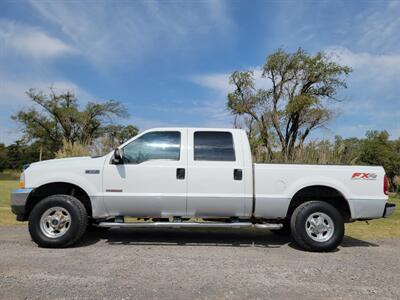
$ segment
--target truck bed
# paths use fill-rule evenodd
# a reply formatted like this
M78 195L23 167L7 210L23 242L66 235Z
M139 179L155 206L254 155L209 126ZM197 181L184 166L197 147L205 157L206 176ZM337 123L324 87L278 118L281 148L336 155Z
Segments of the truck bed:
M383 167L367 166L316 165L292 164L254 164L254 187L255 203L254 214L256 217L273 218L285 218L290 201L296 194L304 188L312 186L326 186L336 189L348 202L351 213L352 219L363 219L378 218L382 217L388 197L384 193L382 187L385 173Z

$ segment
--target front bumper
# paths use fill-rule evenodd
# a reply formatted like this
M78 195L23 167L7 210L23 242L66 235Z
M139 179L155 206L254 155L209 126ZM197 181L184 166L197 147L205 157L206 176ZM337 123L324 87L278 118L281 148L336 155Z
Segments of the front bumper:
M396 208L396 205L392 203L386 203L383 216L384 218L388 217L392 214L393 214Z
M23 219L24 216L26 211L26 203L29 196L33 189L31 188L25 188L23 189L14 189L11 193L11 209L14 214L17 215L17 220L19 219Z

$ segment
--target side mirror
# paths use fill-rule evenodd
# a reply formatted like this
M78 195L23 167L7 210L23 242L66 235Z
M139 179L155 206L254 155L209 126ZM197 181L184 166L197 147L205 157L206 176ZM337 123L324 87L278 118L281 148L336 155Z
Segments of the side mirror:
M123 164L123 150L121 149L116 148L114 151L114 154L112 159L112 163L115 164Z

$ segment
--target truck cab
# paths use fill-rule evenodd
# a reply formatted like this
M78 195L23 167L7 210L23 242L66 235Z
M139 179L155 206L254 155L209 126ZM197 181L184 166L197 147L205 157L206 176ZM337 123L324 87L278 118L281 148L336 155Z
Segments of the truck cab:
M105 160L103 171L103 197L105 208L110 215L128 215L136 217L150 216L157 217L172 217L176 216L193 217L250 217L252 210L252 167L250 150L247 139L243 139L243 130L175 128L155 129L148 131L119 147L119 151L122 155L122 160L115 160L112 153Z

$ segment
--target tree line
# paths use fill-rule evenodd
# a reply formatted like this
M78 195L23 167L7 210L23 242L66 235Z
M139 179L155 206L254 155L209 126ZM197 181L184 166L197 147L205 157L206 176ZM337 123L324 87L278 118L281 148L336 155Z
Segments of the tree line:
M247 130L254 159L259 162L334 164L356 164L383 165L390 180L392 189L396 189L396 175L400 174L400 139L392 141L386 131L367 131L365 138L350 138L344 139L338 136L333 140L309 140L310 134L317 129L325 127L339 114L332 105L345 100L339 97L341 90L347 88L346 80L353 70L349 67L339 64L325 53L320 51L312 56L300 48L292 53L279 49L267 57L262 67L262 77L265 81L264 88L257 86L253 70L237 70L230 75L230 82L236 90L227 95L227 108L234 118L234 126ZM43 159L94 154L104 154L138 133L138 128L132 125L121 125L114 121L128 117L127 109L119 102L111 99L103 102L88 102L82 109L73 91L58 93L53 87L48 92L32 89L26 92L34 106L18 112L11 118L19 123L24 137L9 146L0 144L0 170L6 168L16 169L27 163Z

